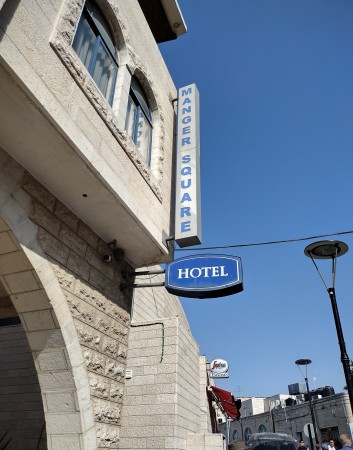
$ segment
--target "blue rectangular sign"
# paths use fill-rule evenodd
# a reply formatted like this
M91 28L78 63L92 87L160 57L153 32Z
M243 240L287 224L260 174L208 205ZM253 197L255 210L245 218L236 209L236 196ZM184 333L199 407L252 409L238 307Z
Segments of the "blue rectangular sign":
M211 298L229 295L243 291L243 282L241 261L239 257L226 255L195 255L178 259L166 265L165 286L168 291L173 294L186 297L201 298Z

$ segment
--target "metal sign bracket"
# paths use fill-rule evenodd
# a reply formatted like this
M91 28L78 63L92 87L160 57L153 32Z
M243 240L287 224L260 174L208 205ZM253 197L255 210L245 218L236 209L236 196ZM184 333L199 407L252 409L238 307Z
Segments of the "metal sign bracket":
M126 284L124 283L120 284L120 289L122 290L130 288L138 288L157 287L161 287L165 286L165 282L159 282L157 283L142 283ZM131 272L127 274L130 277L134 277L150 275L164 274L166 270L162 269L158 269L160 270L155 270L139 271Z

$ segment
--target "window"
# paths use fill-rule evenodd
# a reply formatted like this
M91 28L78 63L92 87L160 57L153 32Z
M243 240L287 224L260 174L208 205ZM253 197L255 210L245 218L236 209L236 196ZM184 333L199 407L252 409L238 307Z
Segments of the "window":
M258 428L258 432L260 433L264 433L268 431L265 425L261 424Z
M244 435L246 445L247 444L248 444L249 439L252 434L252 431L248 426L245 430Z
M99 89L110 105L112 105L118 67L118 59L117 50L114 44L111 32L101 12L92 0L87 0L84 7L72 45L74 49L92 77Z
M128 104L127 114L125 128L129 136L138 148L147 163L150 165L152 132L152 114L141 86L135 78L132 78Z
M233 440L239 440L240 438L240 436L238 430L234 430L233 433Z
M339 431L338 427L329 427L331 428L326 428L320 429L321 436L322 438L322 442L329 442L330 439L337 440L339 439Z

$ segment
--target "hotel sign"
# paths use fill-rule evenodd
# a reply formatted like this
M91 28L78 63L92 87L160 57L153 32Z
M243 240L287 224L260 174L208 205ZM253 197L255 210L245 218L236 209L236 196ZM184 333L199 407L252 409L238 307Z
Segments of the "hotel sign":
M178 90L178 120L177 143L177 161L176 194L175 231L175 240L180 247L185 247L201 243L201 212L200 189L200 147L199 114L199 94L195 84L191 84Z
M168 291L173 294L185 297L200 298L212 298L225 296L237 293L243 291L243 282L241 261L239 257L224 255L195 255L178 259L166 264L165 277L165 286Z

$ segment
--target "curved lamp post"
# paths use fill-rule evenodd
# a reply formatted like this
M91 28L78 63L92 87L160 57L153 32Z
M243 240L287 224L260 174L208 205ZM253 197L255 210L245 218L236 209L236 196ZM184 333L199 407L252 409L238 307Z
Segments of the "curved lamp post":
M299 359L295 361L295 363L298 367L301 366L305 366L306 368L305 377L304 377L306 385L310 410L313 426L315 439L315 443L318 444L319 442L317 432L316 422L312 403L311 394L309 388L307 374L307 366L313 362L309 359ZM308 430L311 448L311 450L314 450L313 439L312 441L311 429L309 425Z
M347 354L336 299L335 288L336 266L337 257L344 255L348 250L348 245L340 241L332 240L326 240L313 243L307 246L304 251L306 256L310 257L319 274L320 277L330 297L333 314L341 353L341 360L343 367L351 408L353 413L353 389L352 374L350 366L350 360ZM315 260L316 259L332 259L332 287L327 286L323 277L320 272Z

